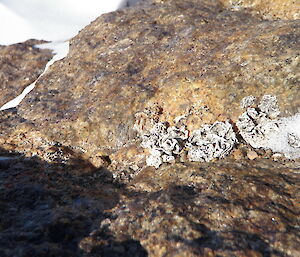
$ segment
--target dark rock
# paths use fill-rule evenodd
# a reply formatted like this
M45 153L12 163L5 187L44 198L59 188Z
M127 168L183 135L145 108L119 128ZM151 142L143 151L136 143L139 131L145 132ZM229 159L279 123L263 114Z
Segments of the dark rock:
M18 96L26 87L35 81L44 70L47 63L52 57L53 55L50 50L36 48L35 45L44 43L44 41L33 40L29 40L23 43L20 43L7 46L1 46L0 51L0 80L1 82L0 87L1 91L0 102L0 107L11 100Z
M91 168L87 169L84 165L74 165L52 164L44 162L36 158L25 158L21 156L11 156L2 149L0 160L0 210L1 214L0 225L0 255L4 257L47 256L84 256L84 252L78 248L79 242L98 226L96 225L108 216L103 212L115 206L119 200L119 194L120 188L112 183L111 175L108 171ZM6 158L2 158L5 153Z

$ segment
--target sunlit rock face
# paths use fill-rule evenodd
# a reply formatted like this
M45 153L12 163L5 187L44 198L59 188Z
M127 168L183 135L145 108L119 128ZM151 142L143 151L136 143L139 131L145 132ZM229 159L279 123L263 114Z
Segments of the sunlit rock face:
M115 152L135 140L136 134L133 129L135 120L134 114L156 103L162 110L159 121L172 123L177 116L189 114L185 121L187 127L191 132L206 123L211 124L218 120L223 121L229 119L236 121L242 111L239 106L242 98L251 95L258 97L267 94L276 95L283 115L296 113L300 105L298 72L299 68L299 59L300 21L294 20L265 21L261 15L255 15L247 9L231 10L218 1L174 1L146 1L134 7L103 15L80 32L78 36L71 40L70 53L64 60L55 64L39 82L36 89L20 106L20 114L35 124L40 131L48 137L65 145L71 145L83 149L92 159ZM203 107L201 112L193 111Z
M287 1L275 0L271 1L265 0L220 0L227 8L238 11L242 9L245 9L253 14L257 14L261 15L264 19L273 20L281 20L279 19L288 20L295 20L300 18L300 2L296 0L285 0Z
M101 236L108 231L120 241L124 238L133 238L139 241L150 257L167 256L210 256L214 257L223 256L229 257L234 256L240 257L247 256L283 256L292 257L298 255L299 247L298 227L300 206L297 201L299 185L299 177L293 163L285 164L265 159L254 161L239 161L226 159L213 163L201 163L169 164L161 166L158 170L154 168L147 168L134 178L127 188L136 193L124 196L119 204L112 210L111 217L105 220L93 234L81 241L80 246L85 251L93 252L98 250L100 245L106 245Z

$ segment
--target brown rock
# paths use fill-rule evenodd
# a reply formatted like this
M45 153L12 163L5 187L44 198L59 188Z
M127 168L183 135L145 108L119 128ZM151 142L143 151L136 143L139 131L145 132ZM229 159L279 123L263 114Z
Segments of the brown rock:
M11 100L18 96L26 87L36 80L43 71L47 63L53 56L50 50L44 49L35 48L34 45L43 43L44 41L33 40L29 40L23 43L20 43L7 46L1 46L0 51L0 88L1 92L0 101L0 107Z
M70 53L65 59L53 65L47 74L41 78L36 88L20 106L20 115L34 123L39 131L52 140L79 148L92 158L112 153L135 142L136 134L133 129L136 113L156 104L163 110L158 119L172 123L176 116L187 115L185 122L190 130L197 128L202 124L227 119L235 121L242 111L239 105L242 98L249 95L260 96L269 93L278 97L280 107L284 114L296 113L300 106L299 67L300 21L295 20L266 21L255 15L247 8L236 11L228 10L219 1L190 0L186 1L172 0L168 1L148 1L135 7L103 15L80 32L71 42ZM97 164L99 160L91 161Z
M102 229L107 226L115 238L135 238L147 251L149 256L254 256L278 256L292 257L299 256L300 249L299 228L300 207L299 202L300 177L298 171L299 163L278 163L271 160L239 161L229 159L213 163L165 165L158 169L148 168L140 172L127 188L132 191L123 196L122 200L111 214L113 218L103 224L101 229L95 235L99 234ZM98 236L92 236L87 239L91 250L100 242Z
M263 18L271 20L285 19L286 20L295 20L300 18L300 2L296 0L287 0L283 1L279 0L275 0L271 1L267 0L220 0L227 8L231 8L233 10L239 10L245 8L252 13L261 15Z

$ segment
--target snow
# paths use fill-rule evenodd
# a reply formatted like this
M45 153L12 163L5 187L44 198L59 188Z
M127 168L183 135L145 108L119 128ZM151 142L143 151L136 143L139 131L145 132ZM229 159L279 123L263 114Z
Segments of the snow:
M279 129L275 132L271 134L266 142L265 149L270 149L274 152L284 154L286 158L293 159L300 158L300 113L296 113L298 114L292 116L278 119Z
M25 41L30 38L47 40L48 41L61 41L68 40L79 32L78 31L102 14L113 11L125 6L129 3L134 4L138 0L112 0L106 1L102 0L85 0L83 1L63 0L0 0L0 15L1 19L0 28L0 44L5 45L21 42Z

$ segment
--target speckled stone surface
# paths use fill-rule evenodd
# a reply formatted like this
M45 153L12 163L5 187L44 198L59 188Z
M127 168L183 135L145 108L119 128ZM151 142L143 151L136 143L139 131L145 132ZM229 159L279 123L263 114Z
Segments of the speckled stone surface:
M277 96L282 115L290 115L298 111L300 106L299 80L300 20L266 20L259 14L255 15L246 8L234 11L217 1L186 0L188 1L171 0L169 1L147 1L138 6L103 15L81 31L78 36L71 40L70 53L65 59L53 65L49 71L39 82L36 89L27 97L20 107L20 114L26 119L33 122L44 135L62 144L76 146L88 155L96 166L101 156L110 154L133 142L137 138L133 128L136 113L156 104L163 110L160 120L172 123L174 118L205 106L203 113L194 113L187 118L186 125L191 130L198 128L202 123L212 123L218 120L230 119L235 121L242 111L239 105L242 98L249 95L259 96L270 94Z
M0 107L11 100L18 96L26 87L36 80L43 71L47 63L53 56L50 50L36 48L35 45L43 43L43 41L35 40L29 40L23 43L20 43L7 46L0 46L0 88L1 92L0 99Z
M300 102L299 84L300 22L295 18L297 5L278 5L276 1L253 1L254 5L250 8L247 1L239 1L240 8L229 6L235 1L187 0L150 0L131 8L103 15L72 39L69 56L53 65L18 109L2 111L0 117L0 256L11 257L59 256L108 257L124 256L129 257L194 257L300 257L300 160L288 160L271 152L252 148L241 143L224 159L207 163L191 163L183 156L172 164L163 164L157 169L145 166L146 149L142 148L133 127L138 113L145 111L150 116L139 116L173 124L176 117L183 115L185 124L189 130L197 129L204 123L228 120L234 124L241 113L240 102L243 97L251 95L258 97L269 94L277 96L282 117L299 112ZM147 126L147 120L141 119L141 124Z
M165 165L158 169L148 168L140 172L127 186L129 193L121 198L121 202L112 210L111 217L103 222L101 227L95 235L99 234L103 229L109 229L118 239L129 237L139 241L151 256L265 256L300 256L299 221L300 208L299 199L300 180L299 171L299 163L282 163L264 159L253 161L237 161L233 159L206 164L185 164ZM99 241L96 236L91 236L81 241L81 246L85 249L93 249Z
M245 8L248 11L254 14L258 14L269 20L277 20L281 19L286 20L295 20L300 18L300 2L297 0L287 0L283 1L279 0L275 0L271 1L267 0L220 0L227 8L238 11Z

